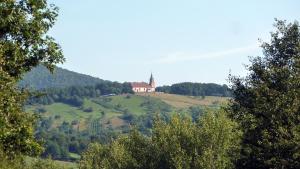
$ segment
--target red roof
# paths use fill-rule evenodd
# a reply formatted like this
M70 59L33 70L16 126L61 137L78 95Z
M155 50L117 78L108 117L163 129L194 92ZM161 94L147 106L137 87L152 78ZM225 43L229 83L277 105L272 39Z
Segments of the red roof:
M148 83L142 82L132 82L131 85L133 88L152 88Z

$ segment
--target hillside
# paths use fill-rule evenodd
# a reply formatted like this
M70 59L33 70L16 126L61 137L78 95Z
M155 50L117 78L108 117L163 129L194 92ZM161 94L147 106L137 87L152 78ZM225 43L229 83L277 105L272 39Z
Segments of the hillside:
M85 150L88 144L95 141L105 143L109 143L112 139L129 132L133 127L148 136L151 132L153 120L158 116L167 122L173 113L180 113L186 116L190 116L193 120L197 119L203 114L205 107L216 108L227 102L228 97L217 97L225 95L222 86L213 84L190 84L184 83L175 85L170 87L173 91L182 91L181 95L164 93L163 92L138 94L132 94L130 83L122 83L106 81L86 75L59 68L52 75L45 67L39 66L32 71L25 75L19 85L41 90L42 97L34 97L29 99L26 108L28 112L34 113L40 116L40 120L37 127L36 133L36 137L45 140L45 151L42 156L46 157L50 155L53 159L72 161L79 159L81 152ZM215 94L218 96L206 96L202 94ZM185 96L191 93L195 94L195 96Z
M107 126L115 128L120 127L121 125L109 122L117 121L123 125L128 125L128 121L126 122L121 118L125 114L131 114L135 116L140 116L149 113L153 112L152 108L160 111L171 112L175 108L171 106L164 102L159 99L154 98L145 96L131 95L117 95L119 96L103 97L99 97L95 98L85 99L82 106L78 107L72 105L59 102L54 103L49 105L40 105L28 106L27 110L31 112L35 112L44 111L41 115L47 118L52 117L55 119L52 127L56 127L60 125L64 122L72 123L74 121L79 121L77 126L79 130L83 130L88 129L90 123L95 120L99 120L99 124L111 124Z
M31 71L24 75L23 80L20 81L19 85L22 87L27 87L36 89L55 88L63 88L71 86L89 86L97 84L103 82L104 80L87 75L71 71L61 68L57 67L52 75L48 69L43 66L38 66Z
M82 130L87 129L87 124L89 124L91 120L97 119L101 119L100 122L108 122L112 120L117 118L122 120L117 121L125 121L121 119L123 114L131 114L135 116L139 116L144 115L151 113L158 112L177 112L194 106L205 107L217 107L227 102L228 98L226 97L220 97L208 96L204 98L197 97L191 96L185 96L172 94L156 93L149 93L145 94L141 94L133 95L129 94L106 97L98 97L94 98L84 99L83 105L79 107L73 105L60 102L55 102L49 105L38 105L28 106L27 110L32 112L36 112L41 111L38 109L44 109L45 112L41 113L43 117L51 117L60 116L55 118L55 126L61 125L64 121L70 123L75 120L79 121L79 128ZM112 122L111 127L117 127L120 125L114 125ZM126 121L122 124L126 125Z
M60 102L56 102L46 105L39 104L27 106L26 108L28 112L37 113L41 118L37 132L37 137L46 140L46 151L43 156L51 155L54 159L67 160L74 160L80 158L77 154L81 153L91 141L108 142L113 138L115 138L121 134L127 133L133 125L144 134L148 134L151 130L153 118L159 114L163 119L168 120L171 114L178 113L182 113L195 119L201 116L205 107L217 108L221 104L225 103L228 98L222 97L198 97L159 93L152 93L150 94L139 94L137 95L127 94L112 96L103 96L91 98L84 98L82 105L77 106L70 104ZM56 139L58 135L60 138Z
M222 104L224 104L228 101L229 97L208 96L203 97L195 96L186 96L173 94L161 93L149 93L143 94L144 93L138 95L145 96L149 96L155 98L157 98L172 106L176 108L187 108L193 106L210 106L210 107L214 106L218 106Z

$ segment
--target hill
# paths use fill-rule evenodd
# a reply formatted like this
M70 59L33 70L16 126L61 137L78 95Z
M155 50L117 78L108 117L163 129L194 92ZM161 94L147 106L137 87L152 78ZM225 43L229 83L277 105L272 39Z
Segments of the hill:
M208 96L203 97L195 96L187 96L174 94L162 93L149 93L143 94L144 93L138 95L145 96L149 96L155 98L157 98L172 106L176 108L187 108L193 106L211 106L209 107L218 106L224 104L228 101L229 97Z
M116 121L123 121L123 114L138 116L149 114L157 112L164 112L168 113L173 112L177 112L194 106L207 107L215 107L220 105L226 102L228 98L224 97L218 97L208 96L204 98L188 96L184 96L172 94L156 93L151 94L125 95L120 95L107 97L86 98L81 106L75 106L72 104L68 104L60 102L56 102L52 104L48 105L37 105L27 106L27 110L34 112L42 112L42 117L53 117L55 120L54 126L58 126L65 122L71 123L75 120L78 121L79 126L76 126L81 130L87 129L89 123L95 119L101 119L100 122L107 122L117 118L122 119ZM114 128L119 126L112 123L110 126ZM127 121L122 124L126 125L131 121Z
M107 142L121 134L125 134L134 126L145 134L149 134L152 126L152 120L159 114L161 118L168 120L171 114L177 112L190 116L194 119L198 118L202 114L205 107L217 108L220 104L225 103L228 98L220 97L198 97L159 93L153 93L149 94L141 94L135 95L131 94L127 94L112 96L99 96L91 98L84 98L82 105L77 105L60 102L54 102L47 105L35 104L26 106L27 111L38 114L41 118L37 132L37 138L41 138L46 141L46 151L44 156L51 155L54 159L67 160L74 160L80 158L73 155L81 153L91 141Z
M188 83L176 84L169 87L163 87L160 89L172 92L181 92L170 94L159 92L155 93L133 94L130 83L122 83L107 81L82 74L59 68L58 67L52 75L44 66L39 66L32 71L26 74L20 84L20 86L26 86L40 91L42 97L33 97L29 99L26 108L28 112L35 113L41 117L37 127L36 136L38 139L45 140L45 152L42 157L52 156L55 159L71 161L80 158L79 154L84 151L89 143L97 141L98 142L107 143L120 135L128 133L133 126L144 134L150 135L153 119L159 116L164 120L168 121L173 113L181 113L185 116L191 116L194 120L201 116L205 107L218 108L221 104L226 103L228 98L218 96L226 96L226 86L222 86L213 84L192 84ZM202 94L210 94L213 96L206 96ZM191 94L195 96L186 96Z
M23 79L20 81L19 85L22 87L27 87L35 89L56 88L63 88L71 86L91 86L100 83L104 82L104 80L87 75L67 70L62 68L56 67L56 68L53 74L50 73L48 69L43 66L38 66L31 71L24 75Z

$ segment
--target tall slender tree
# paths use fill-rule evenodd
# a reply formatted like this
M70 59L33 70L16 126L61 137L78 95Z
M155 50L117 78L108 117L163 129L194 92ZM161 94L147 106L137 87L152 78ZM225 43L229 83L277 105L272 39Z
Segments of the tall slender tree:
M247 68L250 72L248 76L244 78L235 77L231 77L233 96L230 108L230 113L232 118L240 123L243 129L244 133L242 153L241 159L237 163L237 168L300 168L300 34L298 22L288 24L284 21L276 20L275 26L276 31L271 34L271 41L268 43L262 43L264 57L256 57L251 60L252 64Z
M56 63L60 63L64 61L61 49L59 45L55 43L53 38L47 35L48 30L52 27L56 19L58 11L58 8L53 5L48 5L46 0L2 0L0 3L0 148L10 157L20 154L37 154L42 150L38 143L34 140L33 131L34 117L29 114L23 112L23 104L26 99L28 92L21 90L16 87L16 83L21 79L23 74L39 64L43 64L51 70L53 70Z

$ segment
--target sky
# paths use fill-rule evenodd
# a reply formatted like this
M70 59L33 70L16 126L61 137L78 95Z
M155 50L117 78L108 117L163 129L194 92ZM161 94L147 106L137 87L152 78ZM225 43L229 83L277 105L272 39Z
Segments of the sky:
M290 21L300 20L300 0L228 0L224 1L218 0L117 0L77 0L71 1L49 0L61 9L56 23L49 33L61 45L66 59L65 63L58 66L74 71L107 80L123 82L148 81L152 71L157 85L168 85L181 82L192 82L228 84L228 77L229 73L240 76L248 75L244 65L249 64L249 56L262 56L259 39L268 42L270 38L270 32L273 31L274 18Z

